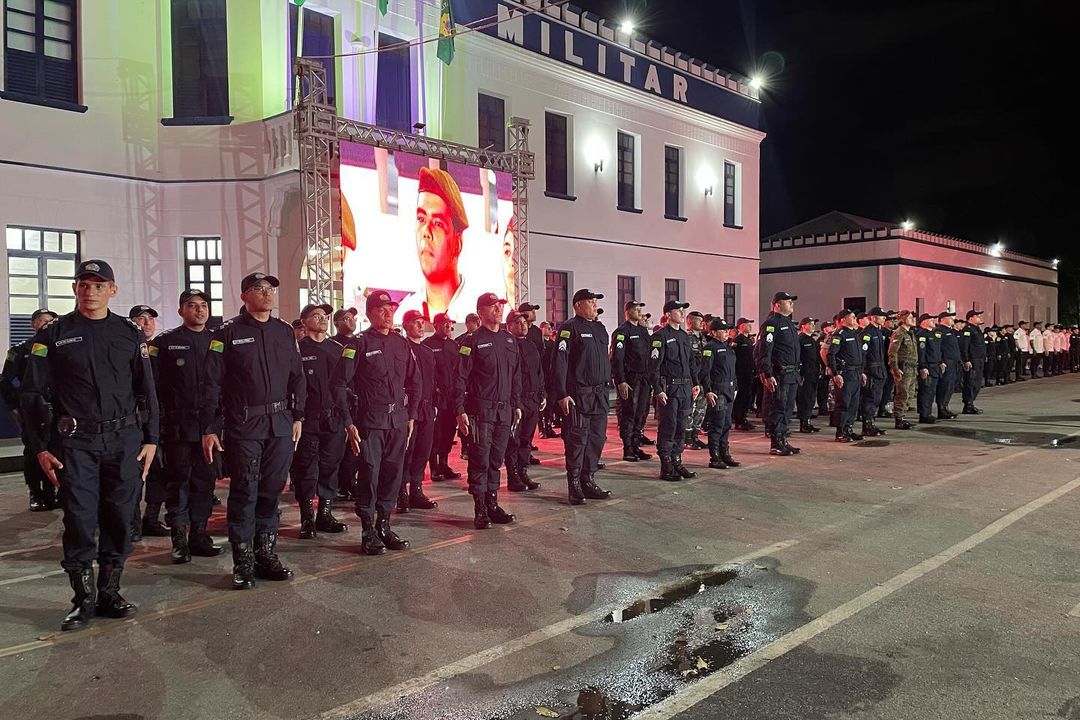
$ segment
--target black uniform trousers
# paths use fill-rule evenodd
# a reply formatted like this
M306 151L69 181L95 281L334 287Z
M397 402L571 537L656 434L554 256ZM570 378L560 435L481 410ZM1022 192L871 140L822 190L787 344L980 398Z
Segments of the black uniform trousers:
M420 409L414 421L414 429L406 450L406 456L402 484L408 492L417 493L422 491L425 469L431 459L433 443L437 422L438 415L442 415L441 410L437 415L428 409Z
M122 566L132 550L130 535L134 512L141 488L141 469L137 459L141 444L142 432L136 427L89 437L76 435L79 447L72 447L74 443L61 439L59 450L54 452L63 465L59 495L59 499L64 512L62 541L64 557L60 565L69 572L91 567L95 556L101 566L109 565Z
M231 438L226 430L224 446L226 468L229 474L230 486L227 507L228 536L231 543L250 543L256 533L277 532L279 519L278 503L294 455L294 444L291 436L256 439Z
M167 475L166 524L172 527L186 526L193 522L207 522L211 516L216 476L214 465L206 463L200 442L191 441L170 441L163 444Z
M532 441L540 419L539 402L522 402L522 417L518 425L516 436L512 435L508 437L505 459L505 463L508 469L512 467L528 467L531 454Z
M685 425L692 399L692 385L687 381L674 381L668 384L666 391L667 403L657 407L658 422L657 439L657 449L661 457L670 457L679 455L684 444L685 432Z
M311 501L317 496L323 501L333 501L337 494L340 464L345 452L346 437L344 428L324 424L318 420L309 419L305 422L304 429L294 454L291 469L291 480L296 500L300 503Z
M651 396L651 388L647 374L628 373L625 380L629 386L629 392L626 399L616 398L616 411L620 438L625 442L633 441L640 434L644 427L648 413Z
M827 376L823 376L818 379L815 386L816 387L819 416L824 416L828 413L828 409L830 388L832 387L831 378Z
M737 376L737 391L733 409L733 423L745 424L752 397L753 379L752 375L745 376Z
M893 400L895 392L895 382L891 374L886 367L886 376L883 382L880 398L877 409L878 415L884 415L886 412L886 405Z
M842 375L844 383L837 396L838 429L853 425L857 416L862 388L861 381L862 368L844 369Z
M358 495L357 481L358 467L358 457L351 452L351 450L344 453L338 471L338 484L339 492L354 497Z
M937 406L939 414L943 412L948 406L952 396L955 391L958 378L958 371L959 365L957 361L945 361L947 365L944 375L939 378L936 393Z
M732 423L733 403L722 396L717 396L716 406L707 408L703 426L707 432L710 445L717 439L722 447L729 442L729 436Z
M32 497L44 499L52 499L55 495L55 489L41 468L36 455L30 449L30 443L27 435L24 431L22 435L23 449L23 471L24 479Z
M789 432L789 423L795 409L798 386L798 376L796 370L782 370L775 375L776 388L773 392L763 388L762 409L762 415L765 421L766 431L775 436L786 436Z
M870 372L867 372L867 384L861 389L861 405L862 415L864 422L872 423L881 404L886 380L885 378L876 378L871 376Z
M597 472L599 460L606 438L607 414L585 414L575 411L569 418L563 417L562 433L565 455L565 465L568 477L576 477L582 480L588 480Z
M437 415L433 425L433 434L430 453L430 463L433 473L438 471L441 463L446 462L452 449L456 428L456 417L451 406L437 407Z
M1026 367L1030 354L1017 350L1013 356L1013 370L1015 374L1015 380L1019 380L1022 374L1026 374Z
M1039 367L1042 361L1043 355L1038 353L1030 353L1030 365L1029 370L1031 378L1035 378ZM1045 367L1044 369L1044 377L1045 375Z
M149 504L162 504L167 501L168 493L168 474L164 467L163 459L160 455L156 455L146 479L141 493L145 502Z
M974 403L983 385L983 381L984 359L971 359L972 368L963 372L963 376L962 397L964 405L967 406Z
M360 429L360 452L358 466L356 512L364 524L373 523L377 514L387 517L395 506L402 481L407 441L407 426L389 429Z
M938 385L940 380L938 368L936 367L929 369L929 374L925 379L920 376L918 382L917 401L918 411L920 418L927 418L933 416L933 406L936 398Z
M799 386L796 392L796 403L798 418L803 422L809 422L812 418L814 408L818 398L818 379L803 377Z
M481 496L487 493L497 493L500 485L501 467L505 459L510 432L510 422L480 421L470 417L469 435L463 440L466 444L468 463L467 475L469 492L474 496Z

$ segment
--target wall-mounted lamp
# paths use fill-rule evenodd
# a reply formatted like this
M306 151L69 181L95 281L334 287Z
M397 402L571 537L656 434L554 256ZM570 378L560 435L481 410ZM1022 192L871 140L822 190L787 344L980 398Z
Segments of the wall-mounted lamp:
M599 160L595 162L594 163L594 172L602 172L603 170L603 160Z
M709 185L704 188L704 194L707 198L708 197L713 195L713 185Z

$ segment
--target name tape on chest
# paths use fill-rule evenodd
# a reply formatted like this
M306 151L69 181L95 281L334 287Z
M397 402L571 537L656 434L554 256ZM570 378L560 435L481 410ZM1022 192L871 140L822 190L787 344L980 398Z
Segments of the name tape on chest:
M381 349L377 349L375 350L369 351L365 353L365 357L370 357L383 354Z
M302 356L301 358L302 362L310 362L318 360L318 356Z
M166 347L170 352L175 350L180 351L186 351L191 349L191 346L187 345L170 345Z
M254 337L245 337L243 338L237 338L232 340L231 343L233 345L242 345L256 342Z
M477 349L482 349L490 347L492 347L492 343L488 342L490 343L482 343L477 345Z
M55 342L55 347L59 348L64 346L75 343L83 342L84 338L81 336L76 336L78 337L73 337L61 339Z

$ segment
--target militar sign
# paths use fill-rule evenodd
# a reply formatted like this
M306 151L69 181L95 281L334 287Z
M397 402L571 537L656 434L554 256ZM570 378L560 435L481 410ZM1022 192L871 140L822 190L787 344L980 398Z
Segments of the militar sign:
M558 6L536 12L536 3L521 3L508 0L453 0L454 22L459 25L476 25L480 32L649 94L655 97L759 130L760 101L699 77L703 73L718 72L717 82L724 82L722 73L679 54L676 62L687 67L685 72L648 55L649 47L638 36L628 45L608 40L562 19L564 13L586 27L595 24L595 20L587 20L588 14L580 15L572 5ZM662 49L652 44L653 53L661 56L672 53L670 49Z

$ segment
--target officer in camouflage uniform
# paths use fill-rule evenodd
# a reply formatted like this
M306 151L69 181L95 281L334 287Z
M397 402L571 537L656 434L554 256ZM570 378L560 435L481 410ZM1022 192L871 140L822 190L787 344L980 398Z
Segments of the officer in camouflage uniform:
M708 339L703 332L705 320L703 314L695 310L687 313L687 333L690 337L691 347L691 366L694 377L698 377L703 364L703 350ZM685 448L698 450L707 449L708 445L702 442L699 436L706 410L706 400L703 394L699 392L690 405L685 433Z
M888 367L894 383L893 412L896 429L905 430L912 429L913 425L904 418L904 411L913 409L916 404L918 368L918 343L915 336L916 319L913 312L903 309L897 314L898 324L891 336L888 351Z

